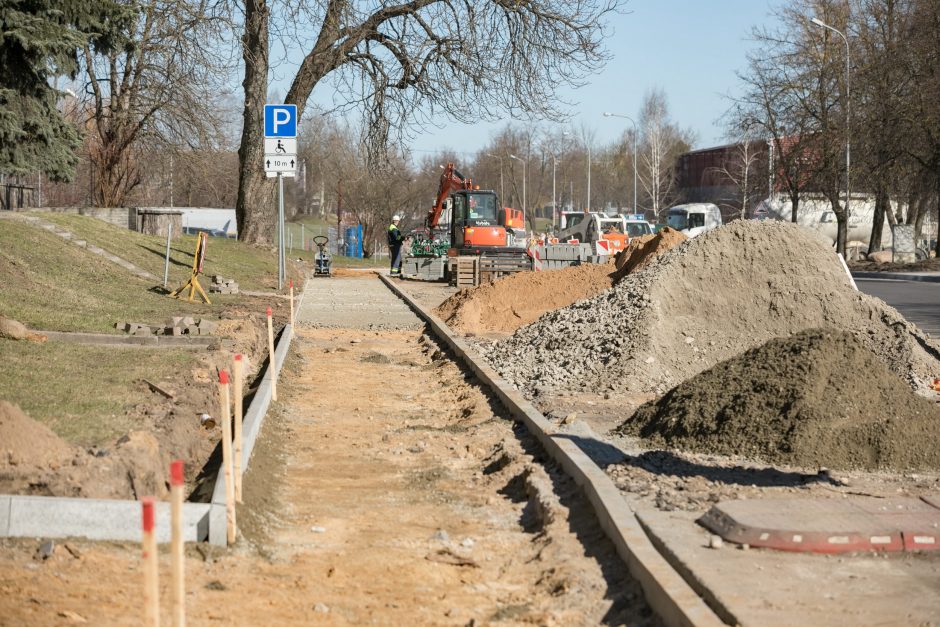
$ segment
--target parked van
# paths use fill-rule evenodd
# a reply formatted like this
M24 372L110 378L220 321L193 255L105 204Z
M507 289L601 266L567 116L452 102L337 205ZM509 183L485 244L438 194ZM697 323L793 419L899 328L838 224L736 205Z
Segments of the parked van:
M720 209L713 203L693 203L691 204L678 205L669 209L667 213L667 222L670 227L685 234L690 238L721 226L722 220Z

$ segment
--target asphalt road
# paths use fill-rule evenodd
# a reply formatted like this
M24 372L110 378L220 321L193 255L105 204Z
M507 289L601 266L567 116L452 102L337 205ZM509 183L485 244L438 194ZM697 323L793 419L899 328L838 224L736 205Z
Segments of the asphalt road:
M869 294L880 298L898 310L910 321L916 324L933 338L940 338L940 283L865 279L856 279L856 283L859 289Z

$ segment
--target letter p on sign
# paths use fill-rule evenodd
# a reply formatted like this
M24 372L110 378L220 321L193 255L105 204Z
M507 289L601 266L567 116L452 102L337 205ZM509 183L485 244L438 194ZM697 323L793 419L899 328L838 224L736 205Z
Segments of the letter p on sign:
M292 138L297 136L297 110L296 105L265 105L264 109L265 137L285 137Z

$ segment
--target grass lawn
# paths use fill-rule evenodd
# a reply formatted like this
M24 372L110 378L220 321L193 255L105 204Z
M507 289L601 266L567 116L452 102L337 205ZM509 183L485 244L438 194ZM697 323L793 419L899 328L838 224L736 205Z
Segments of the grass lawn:
M194 353L164 349L114 348L52 342L41 344L0 339L0 398L18 405L32 418L45 424L70 443L86 447L103 444L139 427L133 418L125 415L125 407L146 398L145 385L138 382L142 379L158 382L178 372L188 372L196 362ZM95 376L91 385L89 375Z
M72 244L45 230L17 221L5 220L0 226L0 315L15 319L37 330L114 332L113 323L120 321L150 322L159 323L174 315L212 313L213 306L177 300L152 290L152 282L137 277L123 268ZM213 303L226 302L221 299L213 299Z
M33 214L44 220L55 223L91 243L141 267L162 279L164 272L166 237L144 235L124 228L118 227L92 217L50 212L40 212ZM277 260L273 248L268 249L246 245L233 239L209 237L204 272L207 277L216 274L236 279L242 289L251 290L274 290L277 284ZM175 289L187 280L191 271L197 236L193 235L184 235L171 241L169 278L168 287ZM289 277L299 281L304 274L297 267L289 267ZM204 289L210 283L208 278L202 281Z

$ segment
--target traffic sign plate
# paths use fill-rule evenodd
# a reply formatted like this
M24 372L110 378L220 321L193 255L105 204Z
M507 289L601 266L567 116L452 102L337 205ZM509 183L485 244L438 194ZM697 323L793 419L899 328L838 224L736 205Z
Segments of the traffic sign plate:
M295 173L297 161L296 156L265 155L264 162L266 172L282 173L287 172Z
M297 156L297 138L264 138L264 154L281 157Z
M285 138L296 137L297 133L297 109L296 105L276 105L266 104L264 108L265 137L278 137Z

